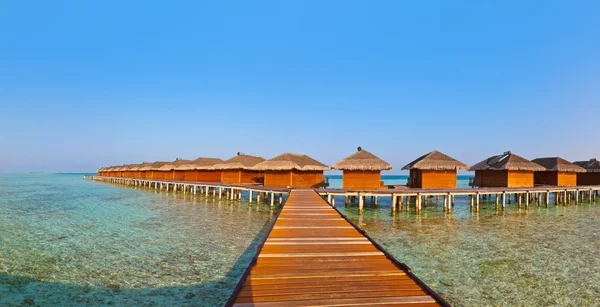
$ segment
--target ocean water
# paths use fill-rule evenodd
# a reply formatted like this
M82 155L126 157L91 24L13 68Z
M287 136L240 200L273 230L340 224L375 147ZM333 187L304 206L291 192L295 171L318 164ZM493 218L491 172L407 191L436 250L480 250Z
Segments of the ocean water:
M220 306L229 297L253 256L255 247L263 239L267 227L276 214L266 206L248 206L248 202L206 201L202 198L163 193L84 180L81 175L49 174L4 175L0 176L0 306L17 306L28 305L51 306Z
M83 180L81 175L28 174L24 175L0 175L0 306L221 306L229 296L252 258L254 250L276 213L265 206L249 206L247 202L220 201ZM506 211L496 211L493 201L482 203L480 214L470 213L467 198L457 197L454 212L447 214L432 198L419 216L413 209L390 216L390 198L380 198L378 208L368 201L362 216L357 215L357 206L353 204L346 208L341 197L336 200L336 207L364 229L398 259L411 267L416 274L452 304L458 306L591 306L600 304L600 204L539 207L532 205L528 211L509 204ZM386 184L404 184L406 176L383 177ZM469 177L459 177L458 186L467 186Z
M559 206L551 204L548 208L531 205L529 209L519 208L514 202L504 211L495 209L495 201L482 202L479 214L470 212L468 198L457 196L453 213L444 213L442 200L436 204L434 198L428 200L428 204L420 215L415 214L414 203L410 210L391 216L390 198L381 198L376 209L373 203L365 204L364 215L357 215L357 206L352 204L347 209L343 202L343 197L336 198L336 207L398 259L410 266L418 276L454 306L600 306L600 203Z

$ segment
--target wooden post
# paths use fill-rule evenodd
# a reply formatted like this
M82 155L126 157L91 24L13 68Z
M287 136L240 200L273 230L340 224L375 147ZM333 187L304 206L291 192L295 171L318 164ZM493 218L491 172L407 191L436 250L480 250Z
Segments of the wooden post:
M282 193L279 193L279 204L280 206L283 202L283 198Z
M271 200L270 205L272 209L274 206L274 192L272 191L270 192L271 196Z
M518 208L521 208L522 200L522 195L520 192L518 195Z
M363 198L359 192L359 212L358 210L359 215L362 215L363 213L363 207L364 203L363 202Z
M474 197L473 195L469 195L470 201L470 210L473 211L474 207Z
M399 205L400 211L402 211L404 206L404 196L402 195L400 195Z
M530 194L528 190L526 193L526 207L527 209L529 208Z
M391 209L391 214L394 215L396 214L396 195L394 194L392 194Z
M332 199L331 204L334 208L335 206L335 195L332 195Z
M252 205L253 199L253 191L251 190L249 190L249 204Z
M504 210L506 206L506 192L503 192L502 195L502 209Z
M499 206L499 203L498 194L494 194L496 195L495 198L495 206L497 210Z

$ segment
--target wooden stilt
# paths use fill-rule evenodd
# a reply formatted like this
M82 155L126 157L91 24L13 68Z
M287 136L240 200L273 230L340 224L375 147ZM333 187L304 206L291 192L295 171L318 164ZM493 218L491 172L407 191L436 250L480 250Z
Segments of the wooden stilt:
M275 200L274 192L271 191L270 194L271 198L270 207L273 208L274 206L274 198Z
M363 214L363 207L364 203L363 198L359 193L359 207L358 214L361 215Z

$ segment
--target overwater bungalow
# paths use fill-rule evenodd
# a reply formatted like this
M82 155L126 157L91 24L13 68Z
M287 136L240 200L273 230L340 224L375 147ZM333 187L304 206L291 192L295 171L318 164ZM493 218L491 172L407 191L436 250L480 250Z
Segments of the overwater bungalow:
M109 176L114 177L116 172L115 170L116 166L109 166L106 170L106 176Z
M285 153L276 157L258 164L252 169L264 172L264 185L271 187L287 187L306 188L315 187L323 183L324 177L324 171L330 169L328 166L312 158L305 155L292 153Z
M178 158L176 160L165 164L157 169L162 173L163 179L170 180L184 180L185 172L181 170L178 170L178 167L189 163L192 161Z
M410 172L409 180L407 185L412 188L428 189L441 188L456 188L457 184L457 170L468 170L469 166L447 155L436 150L435 150L420 157L403 167L402 170L409 170Z
M147 166L143 168L145 170L146 174L145 173L145 178L152 179L164 179L164 174L166 174L158 169L161 169L159 168L170 162L161 161L157 161L151 163Z
M577 173L577 185L600 185L600 163L597 159L593 158L588 161L577 161L573 163L584 168L587 172Z
M213 166L219 163L223 163L223 160L218 158L207 158L201 157L181 165L177 167L177 171L183 173L183 180L187 181L210 182L221 182L221 171L212 169Z
M98 176L105 176L105 173L106 167L101 167L97 170Z
M135 178L145 178L145 172L147 172L142 170L142 169L146 169L150 164L149 162L144 162L140 164L136 164L130 167L129 171L132 172L132 177Z
M128 168L129 168L129 165L122 165L118 167L116 171L117 171L117 177L126 177Z
M151 178L151 169L153 165L153 162L143 162L140 166L138 170L138 178Z
M266 161L264 158L256 156L247 155L239 152L236 156L221 163L216 164L211 168L217 171L221 171L221 182L228 183L241 183L245 184L258 183L258 182L262 183L264 179L264 172L255 170L252 168L259 163Z
M474 165L469 170L475 171L474 186L483 187L534 187L534 172L539 171L545 171L545 168L524 158L523 158L508 151L501 155L493 156Z
M111 176L116 177L120 177L120 168L123 166L112 166L111 169Z
M547 157L545 158L538 158L531 161L545 168L545 171L536 171L534 174L534 184L537 185L564 186L577 186L577 174L586 172L586 170L582 167L572 163L559 157Z
M334 169L343 171L342 187L345 189L360 189L369 190L378 189L384 186L381 180L381 171L386 170L391 170L392 166L385 161L371 153L358 147L357 152L335 163L332 167Z
M124 177L130 178L134 178L136 172L133 170L135 169L140 165L138 164L129 164L125 170Z

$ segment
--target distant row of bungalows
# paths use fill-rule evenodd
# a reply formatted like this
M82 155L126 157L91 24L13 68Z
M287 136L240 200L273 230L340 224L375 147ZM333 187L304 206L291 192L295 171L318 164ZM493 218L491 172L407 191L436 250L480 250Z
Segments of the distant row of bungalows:
M285 153L269 160L240 153L226 161L216 158L200 158L193 160L177 159L171 162L149 162L100 168L98 172L99 176L138 178L202 182L219 182L235 184L262 184L269 187L281 187L310 188L323 186L324 178L324 171L334 169L343 171L342 187L346 190L373 190L386 188L381 180L381 171L393 169L391 165L373 154L359 147L357 152L339 161L331 167L303 154ZM509 152L488 158L470 167L463 163L438 151L432 151L420 157L402 168L410 171L408 187L424 189L457 188L457 171L462 170L474 171L475 175L472 185L478 187L532 187L537 185L558 186L600 185L600 163L595 159L571 163L559 157L539 158L531 161Z

